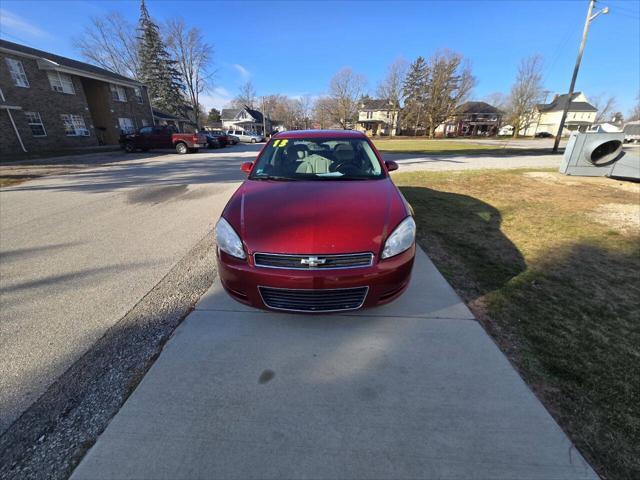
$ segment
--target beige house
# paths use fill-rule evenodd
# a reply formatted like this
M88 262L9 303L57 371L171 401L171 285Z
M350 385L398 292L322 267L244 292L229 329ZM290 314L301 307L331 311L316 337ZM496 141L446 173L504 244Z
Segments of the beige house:
M568 100L568 94L564 94L555 96L551 103L545 104L538 104L534 109L522 122L519 134L525 136L534 136L538 133L545 132L555 135L557 133L563 112ZM574 92L565 123L565 134L567 135L572 131L586 131L595 121L597 110L594 106L590 104L586 96L581 92Z
M399 109L391 102L387 100L375 99L365 99L359 104L358 119L355 126L356 130L363 132L370 136L387 135L395 136L398 132Z

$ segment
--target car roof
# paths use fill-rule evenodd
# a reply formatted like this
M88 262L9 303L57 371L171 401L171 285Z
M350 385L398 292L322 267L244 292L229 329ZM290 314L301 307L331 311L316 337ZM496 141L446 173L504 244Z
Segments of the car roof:
M277 133L273 138L288 139L313 138L324 138L328 137L339 138L366 138L366 136L361 132L353 130L296 130L294 131L286 131Z

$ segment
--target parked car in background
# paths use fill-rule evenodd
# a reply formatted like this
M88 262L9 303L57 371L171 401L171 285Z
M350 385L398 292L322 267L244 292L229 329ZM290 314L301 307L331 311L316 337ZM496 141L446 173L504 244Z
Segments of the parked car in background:
M215 228L219 277L227 293L238 301L259 308L311 313L347 311L387 303L399 297L408 286L414 260L416 227L411 208L391 179L389 172L399 168L395 162L383 160L369 139L363 133L352 131L320 131L286 131L272 138L254 163L248 162L240 167L249 176L229 200Z
M231 144L234 145L238 144L240 141L240 139L234 135L231 135L229 134L227 135L229 139Z
M633 121L626 123L623 129L624 135L624 142L630 143L631 142L637 143L640 142L640 121Z
M147 151L151 149L157 149L174 148L178 154L195 153L199 149L207 146L207 140L204 134L198 133L179 133L173 126L159 127L148 126L140 128L137 132L126 134L121 134L119 142L122 148L128 152L134 152L137 150Z
M535 135L535 138L552 138L553 136L554 135L548 132L542 131L541 132L537 132Z
M213 149L222 148L222 145L219 139L219 137L212 135L208 132L204 132L204 134L207 140L207 144L208 148Z
M236 136L240 142L249 143L255 143L264 141L264 137L255 132L250 132L238 130L230 130L226 132L228 134Z
M225 147L231 143L229 138L227 134L221 130L212 130L208 132L209 134L216 137L220 143L221 147Z

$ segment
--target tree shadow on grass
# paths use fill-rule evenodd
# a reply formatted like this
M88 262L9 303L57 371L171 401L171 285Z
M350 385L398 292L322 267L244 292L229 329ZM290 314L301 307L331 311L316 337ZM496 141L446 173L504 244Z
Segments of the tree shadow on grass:
M503 286L512 278L523 272L527 268L524 259L518 248L501 231L502 218L499 211L491 205L469 196L439 191L421 187L399 187L414 209L418 226L418 241L445 276L454 285L467 301L471 300Z
M418 241L450 283L465 300L482 323L575 443L597 470L608 478L637 478L640 468L640 458L634 454L640 447L640 405L637 401L640 396L640 281L640 248L636 236L615 234L605 238L595 237L559 247L550 246L527 264L517 246L501 232L501 213L491 205L469 196L417 187L401 187L402 192L415 210L418 227Z

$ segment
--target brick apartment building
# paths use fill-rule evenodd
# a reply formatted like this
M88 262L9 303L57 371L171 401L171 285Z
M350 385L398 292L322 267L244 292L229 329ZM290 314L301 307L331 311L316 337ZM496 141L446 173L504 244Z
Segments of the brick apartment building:
M145 86L136 81L95 66L0 39L0 154L5 157L14 154L71 149L103 145L117 144L120 134L144 126L154 124L153 114Z

